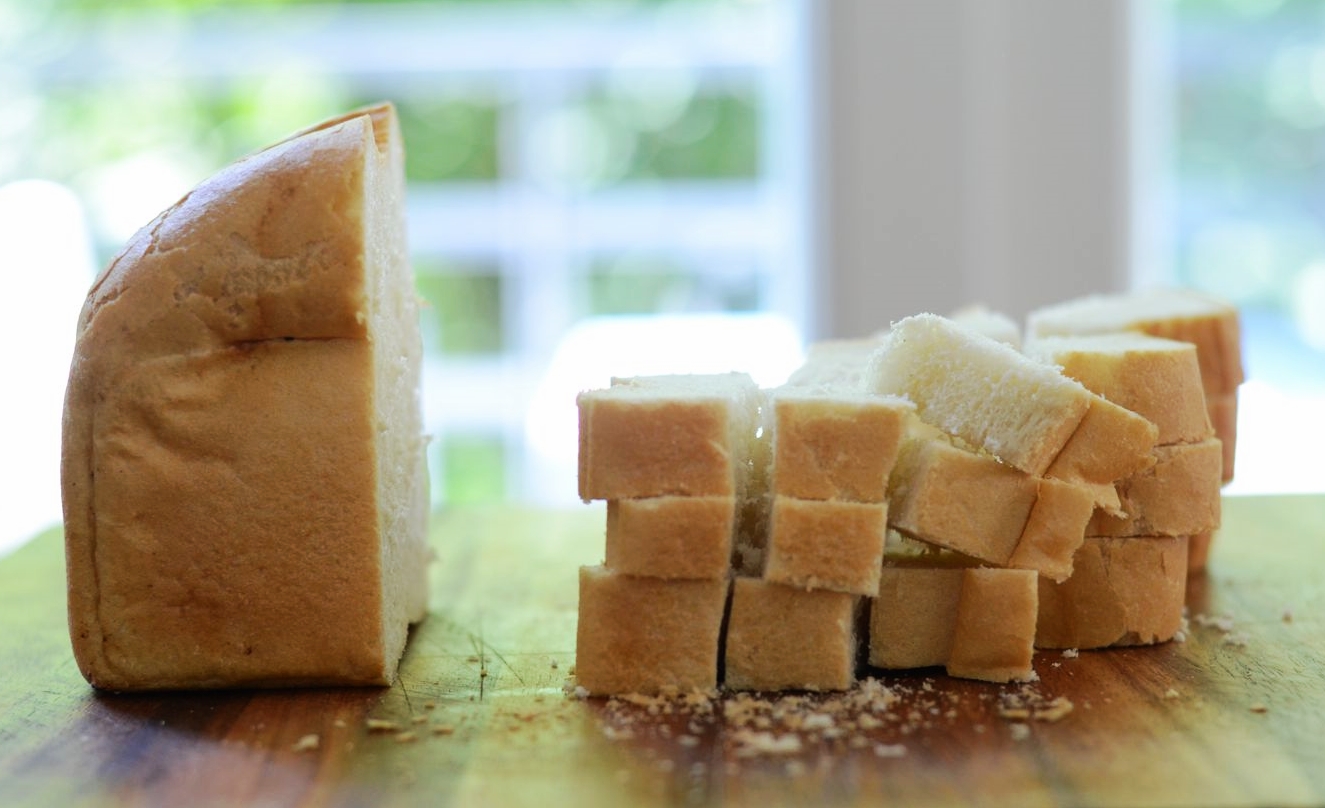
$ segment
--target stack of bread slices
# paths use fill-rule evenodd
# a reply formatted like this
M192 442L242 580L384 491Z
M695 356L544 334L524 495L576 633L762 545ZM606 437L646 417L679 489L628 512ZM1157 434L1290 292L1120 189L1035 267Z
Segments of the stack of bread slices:
M999 682L1034 679L1034 648L1086 648L1166 642L1181 628L1190 541L1218 527L1220 486L1230 475L1232 431L1217 432L1220 412L1236 411L1236 385L1241 379L1236 309L1195 293L1168 291L1075 301L1032 314L1024 347L1015 322L974 308L948 318L927 314L906 318L873 338L813 344L804 365L782 386L762 391L745 375L626 378L580 396L580 496L607 500L606 563L581 570L576 680L589 693L657 692L664 689L835 690L850 688L861 668L898 669L943 666L950 675Z

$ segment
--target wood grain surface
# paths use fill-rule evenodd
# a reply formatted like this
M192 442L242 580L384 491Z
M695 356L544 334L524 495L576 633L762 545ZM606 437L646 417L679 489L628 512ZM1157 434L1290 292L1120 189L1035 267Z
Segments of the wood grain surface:
M1158 805L1325 805L1325 627L1322 623L1325 497L1228 498L1208 577L1192 580L1188 600L1191 621L1187 641L1149 648L1037 655L1038 684L1002 686L952 680L932 672L886 676L854 707L839 696L757 702L730 696L693 705L575 699L564 691L574 658L578 565L602 560L603 511L591 505L572 512L468 511L438 516L431 616L413 635L398 685L388 689L183 693L118 696L91 691L74 667L65 626L60 534L48 533L0 562L0 805L632 805L637 804ZM759 738L781 740L761 753ZM758 725L738 715L761 714Z

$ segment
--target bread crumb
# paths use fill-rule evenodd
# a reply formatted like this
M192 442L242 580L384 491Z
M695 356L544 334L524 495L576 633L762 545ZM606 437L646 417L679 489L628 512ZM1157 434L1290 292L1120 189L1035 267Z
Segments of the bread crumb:
M409 743L414 742L417 738L416 732L411 731L405 731L395 734L395 740L398 743Z
M1030 729L1028 724L1022 723L1012 723L1009 727L1011 738L1015 741L1024 741L1030 737Z
M1065 717L1073 711L1074 707L1073 703L1066 696L1058 696L1043 707L1035 710L1034 715L1035 720L1053 723L1058 721Z
M1259 714L1263 714L1268 713L1268 708L1265 704L1259 703L1254 703L1249 708L1251 712Z
M315 750L319 748L320 742L319 734L311 733L301 736L292 746L292 751L299 753Z
M635 737L634 731L629 728L617 728L606 724L603 728L603 735L612 741L629 740Z
M416 725L426 723L428 720L427 716L423 715L416 715L411 718L411 723Z
M759 755L797 754L802 750L802 742L799 736L793 733L777 735L770 731L760 731L740 729L731 734L736 747L735 752L737 757L753 757Z
M559 669L559 662L553 657L550 661L550 668L554 670Z
M441 736L448 736L454 734L455 730L454 726L447 724L437 725L432 728L432 733Z
M1177 699L1181 698L1181 694L1177 690L1173 688L1169 688L1164 694L1164 699Z
M582 686L575 686L571 692L574 698L580 700L584 700L588 698L590 694L588 690Z
M1226 634L1223 640L1224 644L1236 647L1246 647L1250 640L1249 634L1239 631Z
M366 727L369 732L378 733L394 732L399 730L400 726L397 722L388 720L373 718L366 719Z
M1062 657L1070 659L1079 658L1079 650L1075 648L1070 648L1068 649L1064 649L1061 653Z
M1290 608L1285 608L1282 613L1281 618L1283 623L1292 623L1294 618L1294 611Z
M1192 619L1199 627L1212 627L1223 633L1228 633L1233 631L1234 625L1233 617L1226 615L1220 615L1216 616L1206 615L1197 615Z
M424 703L424 708L428 710L434 710L437 705L435 701L428 701Z
M678 744L684 747L697 747L700 741L700 738L694 735L682 735L677 740Z
M877 757L884 758L897 758L904 757L907 753L907 748L901 744L881 744L874 744L874 753Z

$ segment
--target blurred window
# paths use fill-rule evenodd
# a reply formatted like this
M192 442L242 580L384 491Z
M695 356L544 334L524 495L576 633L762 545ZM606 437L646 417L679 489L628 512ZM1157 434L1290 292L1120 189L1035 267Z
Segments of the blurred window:
M556 354L565 379L578 378L595 357L567 355L557 347L577 326L603 317L610 334L636 334L622 317L658 313L690 316L766 314L801 335L813 305L807 296L805 181L807 51L802 0L400 0L393 2L158 0L109 4L88 0L0 0L0 185L22 178L45 178L72 190L86 212L96 260L75 270L82 290L134 231L206 176L236 158L317 120L381 98L396 102L406 142L411 248L424 310L425 392L435 504L513 499L574 502L576 458L558 439L558 456L531 458L530 424L574 432L576 422L559 405L555 419L534 412L538 389L562 389L545 377ZM664 369L682 369L699 347L680 339ZM82 295L54 315L72 333ZM67 347L46 360L67 368ZM58 456L58 433L43 450ZM607 384L601 372L586 383ZM613 372L632 373L629 360Z
M1325 450L1325 429L1319 425L1319 414L1325 411L1325 3L1320 0L1180 0L1171 5L1171 17L1160 22L1169 33L1172 74L1172 243L1175 280L1225 296L1242 307L1248 380L1241 393L1238 477L1230 491L1325 491L1325 469L1317 460Z

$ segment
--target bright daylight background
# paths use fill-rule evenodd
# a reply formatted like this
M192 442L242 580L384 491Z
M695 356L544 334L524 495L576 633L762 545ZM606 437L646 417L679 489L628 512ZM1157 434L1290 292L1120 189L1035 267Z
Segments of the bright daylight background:
M549 504L574 502L574 393L617 374L744 369L771 385L787 374L813 336L811 69L816 42L807 29L812 0L470 0L351 2L160 0L106 4L90 0L0 0L0 232L9 305L0 323L0 356L7 380L0 426L0 552L59 520L59 417L76 316L92 276L133 232L199 180L234 158L320 118L384 97L397 102L408 148L410 228L429 359L426 390L435 504L516 501ZM1236 491L1325 490L1325 473L1299 448L1325 397L1325 0L1181 0L1144 16L1167 62L1170 118L1142 123L1168 159L1165 178L1170 281L1207 288L1244 306L1250 380L1244 390L1243 423Z

